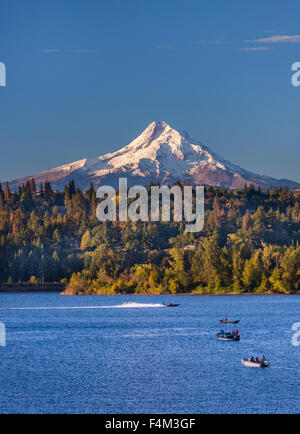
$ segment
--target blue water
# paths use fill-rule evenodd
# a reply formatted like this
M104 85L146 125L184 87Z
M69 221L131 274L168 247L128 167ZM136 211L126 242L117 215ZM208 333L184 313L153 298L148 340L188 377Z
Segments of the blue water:
M293 347L291 324L300 320L300 296L220 296L216 297L198 296L92 296L70 297L52 293L42 293L12 294L2 293L0 297L0 321L5 322L7 335L6 346L0 348L0 413L300 413L300 347ZM222 328L216 320L223 315L241 319L238 329L241 335L241 342L230 342L218 341L214 335ZM243 367L240 361L243 357L264 354L271 364L269 369L252 369ZM179 308L159 307L163 301L180 302ZM126 303L133 303L133 307L127 307ZM43 309L24 309L29 307Z

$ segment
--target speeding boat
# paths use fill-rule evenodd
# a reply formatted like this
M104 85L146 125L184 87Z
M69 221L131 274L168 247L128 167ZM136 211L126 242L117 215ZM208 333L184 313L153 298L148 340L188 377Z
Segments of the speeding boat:
M253 361L246 359L242 359L241 361L244 366L247 367L261 368L265 368L270 366L270 363L264 360L258 361Z
M226 324L235 324L239 323L240 320L233 320L221 319L220 318L219 323Z
M169 304L163 303L164 306L169 307L176 307L180 305L181 304L167 303Z
M218 333L217 332L217 337L219 340L232 341L239 341L240 339L240 335L238 333L234 332L226 332L222 331Z

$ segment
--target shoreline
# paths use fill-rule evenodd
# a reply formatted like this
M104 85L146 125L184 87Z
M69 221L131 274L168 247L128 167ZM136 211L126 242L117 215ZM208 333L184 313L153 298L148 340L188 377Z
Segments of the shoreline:
M185 293L167 294L169 293L163 294L153 294L149 293L139 294L125 294L127 293L121 294L89 294L85 293L81 294L67 294L61 293L61 295L72 296L117 296L115 297L122 296L151 296L155 297L160 296L169 296L173 297L180 296L208 296L206 297L212 296L210 297L219 296L230 296L261 296L265 295L274 296L279 296L283 295L287 296L292 295L300 295L300 292L294 293L272 293L268 292L264 293L244 293L240 292L242 293L221 293L217 294L205 293L198 294L192 293Z
M42 284L19 283L14 283L10 284L6 283L0 283L0 293L13 293L25 292L23 293L32 292L61 292L65 290L66 288L66 284L62 283L50 282Z
M162 293L158 294L152 293L121 293L117 294L85 293L73 294L67 290L67 285L64 283L47 283L39 285L34 284L22 283L18 283L8 284L4 283L0 285L0 293L32 293L51 292L60 293L60 295L73 296L126 296L154 296L152 297L161 296L169 296L173 297L180 296L236 296L273 295L300 295L300 291L292 293L265 292L224 292L214 293L208 292L198 293L194 292L176 293L172 294L168 293Z

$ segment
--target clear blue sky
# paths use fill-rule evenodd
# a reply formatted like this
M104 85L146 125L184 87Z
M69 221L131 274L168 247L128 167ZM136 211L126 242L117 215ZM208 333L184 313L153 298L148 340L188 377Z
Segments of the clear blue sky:
M300 87L291 86L291 64L300 60L300 4L298 0L207 1L195 0L98 0L22 1L1 2L0 23L0 60L7 66L7 88L0 87L0 142L1 146L0 175L1 181L35 173L86 157L95 157L126 145L153 120L164 120L176 128L188 130L191 136L202 141L222 156L245 168L262 174L293 179L300 182L299 162L300 158Z

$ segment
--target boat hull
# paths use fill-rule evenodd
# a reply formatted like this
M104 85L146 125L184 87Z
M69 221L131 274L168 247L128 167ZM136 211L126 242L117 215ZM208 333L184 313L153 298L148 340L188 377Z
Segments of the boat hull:
M218 332L217 337L219 340L228 341L238 341L240 340L240 336L238 335L228 335L224 334L226 335L220 334Z
M261 362L257 363L258 362L253 362L246 360L241 360L242 364L246 367L255 368L265 368L270 366L270 363L266 362L262 363Z
M239 323L240 320L230 321L225 321L219 320L219 323L224 324L235 324Z

